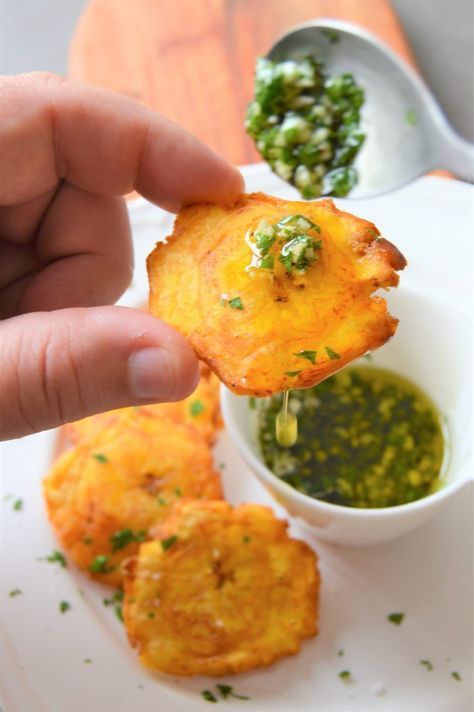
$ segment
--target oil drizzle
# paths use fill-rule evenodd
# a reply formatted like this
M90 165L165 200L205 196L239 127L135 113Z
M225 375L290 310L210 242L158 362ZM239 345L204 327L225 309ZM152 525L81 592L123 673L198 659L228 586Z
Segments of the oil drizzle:
M289 390L284 392L283 397L282 407L275 420L275 436L278 444L283 447L291 447L296 443L298 435L298 424L296 415L290 412L288 408L289 394Z

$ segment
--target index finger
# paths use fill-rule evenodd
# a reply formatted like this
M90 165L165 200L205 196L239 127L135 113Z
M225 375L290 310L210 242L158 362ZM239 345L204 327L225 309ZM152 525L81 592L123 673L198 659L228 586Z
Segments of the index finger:
M239 173L192 134L160 115L114 93L53 75L32 74L0 78L0 204L14 205L35 199L51 190L63 179L84 190L105 195L122 195L135 190L151 201L169 210L177 211L182 205L203 201L217 202L231 199L243 190L243 182Z

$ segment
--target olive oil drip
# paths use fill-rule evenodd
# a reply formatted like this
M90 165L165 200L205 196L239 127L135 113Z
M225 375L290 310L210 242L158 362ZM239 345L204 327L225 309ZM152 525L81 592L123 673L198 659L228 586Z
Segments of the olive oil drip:
M275 434L278 444L283 447L291 447L296 443L298 434L298 426L297 417L288 410L289 390L284 392L283 397L282 407L275 420Z

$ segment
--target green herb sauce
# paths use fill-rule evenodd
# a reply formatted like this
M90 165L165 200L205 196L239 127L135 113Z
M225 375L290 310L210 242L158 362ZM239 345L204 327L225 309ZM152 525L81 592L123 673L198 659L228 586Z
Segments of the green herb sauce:
M295 186L300 192L303 198L310 199L323 195L346 196L358 181L357 173L352 164L365 138L360 126L360 109L364 102L364 90L356 84L352 74L348 73L330 77L325 74L323 64L312 56L299 61L288 60L277 63L263 57L257 60L255 79L255 97L248 108L245 120L246 131L254 139L257 149L278 176Z
M344 370L313 388L290 392L289 408L298 418L298 441L290 448L279 447L275 438L275 421L282 404L282 394L257 401L258 437L264 461L276 475L299 491L318 499L346 506L370 508L395 506L419 499L438 489L441 484L440 476L445 446L439 413L425 394L410 381L392 372L370 366L356 366Z

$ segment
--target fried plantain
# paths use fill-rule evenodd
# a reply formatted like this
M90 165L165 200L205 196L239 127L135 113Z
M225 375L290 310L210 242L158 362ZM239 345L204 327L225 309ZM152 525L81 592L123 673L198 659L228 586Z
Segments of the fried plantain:
M260 505L245 504L233 508L226 502L183 501L175 505L168 519L154 531L156 539L141 545L138 556L129 560L124 567L124 621L131 644L138 649L142 664L153 669L177 675L202 674L216 676L237 673L257 667L266 666L283 656L297 653L303 639L317 634L319 579L316 555L305 543L290 538L287 533L287 523L276 518L271 509Z
M120 567L122 560L136 552L140 542L149 537L149 529L165 519L173 504L181 497L219 499L222 495L219 475L214 471L209 446L200 433L191 426L168 417L149 416L145 413L118 419L99 433L79 443L60 457L44 480L44 492L49 518L62 544L74 562L94 578L112 586L120 585L122 579Z
M331 199L312 202L290 202L257 193L242 196L232 205L197 204L184 208L177 217L173 233L166 243L159 243L147 260L150 285L150 311L184 333L201 359L207 362L229 388L239 394L264 396L289 389L313 386L355 359L385 343L396 332L397 320L388 313L386 302L378 296L371 296L376 289L398 285L397 271L407 263L396 247L383 238L372 223L337 209ZM265 258L256 259L250 240L262 225L273 226L291 216L310 222L311 248L302 254L303 244L281 247L276 240Z

